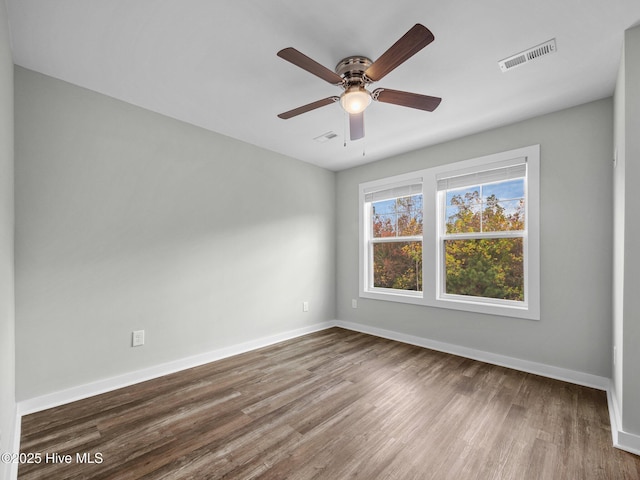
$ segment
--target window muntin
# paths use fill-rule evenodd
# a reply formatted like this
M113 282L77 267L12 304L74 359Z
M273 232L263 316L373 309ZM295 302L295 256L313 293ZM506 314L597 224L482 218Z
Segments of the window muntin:
M422 234L423 220L422 207L423 209L422 194L417 194L384 200L372 203L372 238L393 237L402 237L420 235Z
M525 216L525 178L521 178L506 181L455 189L446 190L445 201L445 225L447 234L515 230L524 230Z

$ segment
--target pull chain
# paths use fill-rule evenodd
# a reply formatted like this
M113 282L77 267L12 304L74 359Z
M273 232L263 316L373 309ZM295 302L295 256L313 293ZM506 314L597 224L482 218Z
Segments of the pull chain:
M347 122L348 114L345 113L344 117L343 115L344 121L344 132L343 139L344 145L343 145L346 149L347 144L346 140L347 134Z

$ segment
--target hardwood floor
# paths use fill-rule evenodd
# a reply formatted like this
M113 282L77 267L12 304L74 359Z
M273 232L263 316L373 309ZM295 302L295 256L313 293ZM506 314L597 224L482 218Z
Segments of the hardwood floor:
M41 464L20 464L20 479L330 479L358 478L363 479L569 479L640 479L640 457L612 448L605 392L599 391L346 330L335 328L24 417L22 423L21 452L41 454ZM59 463L65 454L71 455L71 464Z

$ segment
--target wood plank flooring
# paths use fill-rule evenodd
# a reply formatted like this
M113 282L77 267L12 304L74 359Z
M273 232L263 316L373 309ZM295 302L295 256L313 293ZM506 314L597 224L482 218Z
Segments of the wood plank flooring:
M335 328L24 417L22 423L21 452L42 454L41 464L20 464L19 479L271 479L497 479L640 480L640 457L612 448L605 392L599 391L346 330ZM54 462L49 454L71 455L71 464ZM80 463L84 459L102 463Z

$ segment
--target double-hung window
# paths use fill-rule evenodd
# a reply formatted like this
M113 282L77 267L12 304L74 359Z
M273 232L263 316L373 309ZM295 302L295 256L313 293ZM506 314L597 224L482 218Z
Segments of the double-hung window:
M361 260L360 293L362 297L533 319L539 318L539 147L538 145L432 168L360 185L361 213Z
M481 166L482 170L473 169L469 171L441 173L437 181L439 213L438 222L439 237L438 246L438 261L440 269L440 297L463 300L475 298L500 304L519 306L525 299L526 285L524 260L527 236L526 195L526 158L518 158L504 162Z
M365 264L368 286L371 291L390 294L398 293L413 297L421 297L423 288L422 244L423 236L423 199L421 178L412 178L389 185L378 185L364 192L364 201L367 209L366 254Z

